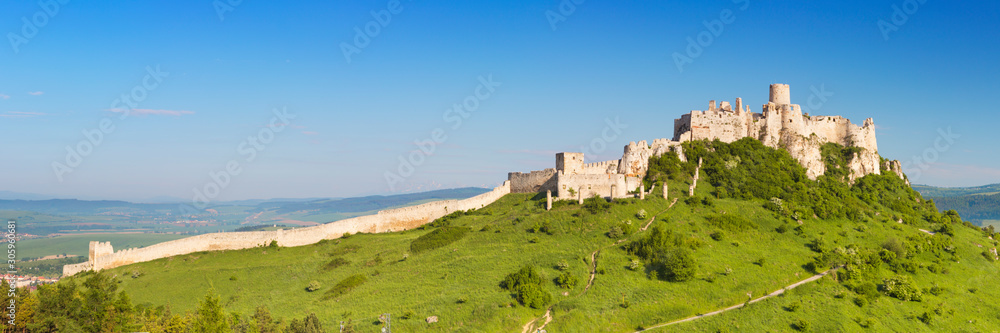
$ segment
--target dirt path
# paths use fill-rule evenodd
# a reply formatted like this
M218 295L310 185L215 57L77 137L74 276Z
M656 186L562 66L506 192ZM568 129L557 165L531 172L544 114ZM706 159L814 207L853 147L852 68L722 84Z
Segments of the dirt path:
M640 232L643 231L647 230L659 215L663 213L673 207L673 205L677 202L679 198L674 198L673 200L667 208L653 216L647 223L647 224L640 229Z
M536 329L541 331L546 325L552 321L551 312L551 307L549 307L544 315L543 314L544 321L541 326ZM521 333L528 333L532 331L533 325L539 318L535 318L524 326Z
M690 317L662 324L658 324L637 332L647 331L667 326L691 321L720 314L729 311L741 308L746 305L754 303L776 296L783 294L785 291L793 289L803 284L815 281L835 271L841 267L836 267L823 272L801 281L792 284L769 294L747 302L711 312Z

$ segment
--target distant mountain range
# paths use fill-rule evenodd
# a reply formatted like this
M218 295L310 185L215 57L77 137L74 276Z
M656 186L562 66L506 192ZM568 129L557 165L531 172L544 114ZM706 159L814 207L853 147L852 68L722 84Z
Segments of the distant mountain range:
M279 213L306 210L320 210L331 213L352 212L362 212L385 209L419 201L461 198L465 198L488 192L487 188L463 188L438 190L426 192L383 196L379 195L353 198L321 198L289 199L285 198L220 202L211 203L208 208L224 206L245 206L256 207L261 210L273 210ZM114 200L46 199L38 200L0 199L0 210L30 211L58 215L91 215L117 211L139 213L151 213L169 211L177 211L179 203L137 203Z
M935 187L926 185L913 185L913 188L919 192L926 198L934 200L937 207L941 210L955 210L961 215L963 219L973 221L981 224L991 220L1000 220L1000 184L992 184L983 186L958 188Z

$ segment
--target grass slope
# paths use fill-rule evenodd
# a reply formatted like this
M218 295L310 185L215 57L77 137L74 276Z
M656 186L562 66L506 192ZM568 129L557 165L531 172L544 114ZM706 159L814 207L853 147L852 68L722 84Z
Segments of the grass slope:
M170 304L175 311L191 311L210 289L221 295L226 311L249 314L259 305L267 305L277 317L298 318L314 312L329 331L342 320L351 320L360 331L377 331L377 315L392 312L394 327L401 331L518 332L534 320L554 332L629 332L740 304L805 279L832 266L846 265L835 273L780 296L705 319L659 328L663 331L861 331L993 331L1000 326L1000 290L990 284L1000 273L1000 265L984 252L998 243L951 212L943 214L893 175L863 177L851 188L841 181L852 149L829 145L822 148L829 172L817 182L807 179L801 166L784 151L774 151L750 139L734 143L708 142L686 143L689 163L668 155L652 159L646 182L667 182L674 207L661 197L662 185L644 200L624 199L606 206L559 201L551 211L545 211L543 195L511 194L484 208L469 213L448 215L421 229L393 233L356 235L295 248L265 247L234 251L195 253L108 270L137 304L148 306ZM529 264L543 281L504 291L500 282ZM695 196L685 197L698 156L705 159ZM692 260L696 267L692 278L674 279L674 272L686 272ZM567 278L581 282L565 290L556 285ZM436 315L440 322L429 324L421 319ZM513 293L530 303L536 307L522 306ZM898 299L921 293L920 301ZM539 319L548 311L552 321ZM591 271L596 274L588 290ZM92 272L73 279L86 279Z
M171 304L175 310L192 310L210 287L221 293L226 310L250 314L257 305L267 304L277 316L292 318L314 311L329 329L341 320L352 319L364 331L377 329L373 323L379 313L414 314L410 319L395 319L393 325L403 331L519 331L524 324L545 312L519 305L498 284L506 275L526 264L535 265L546 280L542 287L554 296L553 321L545 328L557 332L592 331L625 332L745 302L748 293L762 295L814 274L805 267L815 254L806 246L813 237L822 237L832 245L856 244L874 248L889 238L933 238L911 226L884 220L864 225L846 220L805 219L803 236L773 231L784 223L763 207L764 201L727 199L715 200L712 207L687 204L683 199L652 224L670 229L697 246L698 278L677 284L648 278L648 269L629 270L630 256L604 234L625 219L637 225L636 211L644 209L651 215L664 210L669 203L656 196L645 201L625 200L603 213L589 214L575 204L560 203L551 213L542 210L543 200L516 193L472 214L451 219L450 225L473 229L462 239L441 248L411 255L410 242L434 229L372 235L362 234L320 244L291 248L266 248L192 254L112 269L136 303L154 305ZM1000 324L1000 309L991 303L1000 293L987 283L998 274L997 265L986 262L976 245L989 242L978 231L957 226L955 240L959 262L947 262L948 274L932 274L925 269L913 276L919 287L943 286L947 293L918 302L904 302L885 296L864 308L857 307L844 287L828 280L746 308L703 320L662 329L666 331L714 330L727 327L787 331L794 320L808 318L816 331L861 329L853 320L871 318L885 331L940 329L948 327L987 330ZM592 288L581 296L585 282L570 290L559 289L552 281L559 273L555 266L562 261L570 263L568 271L582 281L589 279L589 254L599 248L597 275ZM717 230L703 218L710 214L738 214L751 218L759 228L742 232L727 232L718 242L709 235ZM340 282L361 273L367 281L336 297L323 301L324 294ZM938 305L947 312L931 327L913 317ZM350 263L328 271L322 268L334 258L343 258ZM803 305L796 313L780 309L789 301ZM304 290L313 279L324 287L315 293ZM678 196L685 183L671 183L672 196ZM709 195L711 185L699 185L699 195ZM438 315L440 322L428 325L422 318ZM547 224L553 235L533 231ZM763 266L753 263L766 258Z

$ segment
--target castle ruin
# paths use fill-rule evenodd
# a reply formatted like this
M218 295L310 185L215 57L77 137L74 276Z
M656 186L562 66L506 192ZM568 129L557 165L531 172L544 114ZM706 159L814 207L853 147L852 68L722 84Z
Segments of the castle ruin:
M809 177L815 179L825 173L826 167L821 154L822 145L829 142L862 149L851 158L849 164L851 181L869 174L880 174L882 167L878 152L873 119L869 117L859 126L840 116L812 116L801 111L800 105L791 103L790 87L786 84L771 84L768 104L763 104L761 113L751 113L749 105L744 105L741 98L736 98L735 103L710 101L708 110L695 110L674 120L674 135L672 139L654 139L650 145L646 141L632 142L625 146L622 159L586 164L582 153L563 152L556 154L556 168L526 173L514 172L507 174L513 193L523 193L553 191L562 199L576 199L596 195L610 199L624 197L637 190L648 168L649 158L673 151L684 161L682 142L698 140L718 140L729 143L748 137L759 140L768 147L785 149L805 168ZM886 167L904 179L898 161L887 162Z
M674 138L653 140L651 145L645 141L631 142L626 146L621 159L585 164L583 153L565 152L556 154L556 167L527 173L510 172L506 182L489 192L463 200L442 200L409 207L380 211L376 214L352 218L316 226L286 230L203 234L144 247L115 251L109 242L90 242L88 262L63 266L64 277L90 270L96 271L145 261L203 251L232 250L265 246L275 241L282 246L300 246L340 237L346 233L374 233L406 230L418 227L453 212L485 207L509 193L555 193L560 200L582 200L595 195L610 199L638 196L644 198L641 182L647 171L650 157L672 152L686 162L682 142L696 140L720 140L728 143L747 137L755 138L770 147L786 149L807 171L807 175L813 179L825 173L825 164L822 159L821 146L828 142L862 148L849 162L851 181L869 174L879 174L884 166L905 180L899 161L889 161L882 165L877 149L874 121L868 117L860 127L839 116L812 116L802 113L799 105L791 104L789 85L775 84L770 87L770 98L761 113L752 113L739 97L734 104L723 102L717 107L715 101L711 101L708 110L691 112L674 121ZM547 200L547 208L551 208L551 201ZM668 195L664 186L664 199Z

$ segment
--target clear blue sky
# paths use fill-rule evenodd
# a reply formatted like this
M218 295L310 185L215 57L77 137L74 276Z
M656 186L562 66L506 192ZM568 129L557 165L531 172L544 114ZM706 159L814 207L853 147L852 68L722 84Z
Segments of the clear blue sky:
M927 1L914 10L903 1L585 1L571 9L564 3L562 19L553 18L563 1L474 1L462 2L402 1L383 28L370 12L388 11L389 1L244 1L219 13L212 1L135 1L71 2L43 9L36 1L3 1L0 27L0 137L0 190L72 197L138 200L165 195L189 200L206 186L234 160L241 170L211 200L284 197L335 197L500 184L508 172L553 168L555 151L578 151L598 140L608 148L587 151L589 161L617 159L628 142L673 136L673 120L690 110L707 108L709 99L733 101L740 96L756 113L767 100L769 83L791 83L793 103L806 105L813 86L833 94L811 113L846 116L856 123L873 116L877 125L880 154L907 162L915 182L943 186L966 186L1000 182L998 91L1000 87L1000 3L993 1ZM413 141L430 139L438 127L446 138L409 175L389 186L385 172L399 173L400 159L419 149ZM84 131L99 130L103 118L113 127L77 166L57 177L53 162L68 166L66 146L86 148ZM731 21L679 72L673 54L685 54L690 41L713 33L704 23L722 18ZM295 116L261 149L243 141L268 130L276 108ZM341 43L355 44L356 29L367 26L378 33L347 62ZM114 99L135 92L146 97L123 119ZM448 110L468 100L479 105L458 126ZM487 98L475 98L476 88L491 75L498 85ZM960 138L934 141L949 129ZM144 78L159 65L161 81ZM900 8L893 30L878 22L893 23L894 6ZM934 163L912 163L914 157L927 155ZM605 131L615 119L626 128Z

